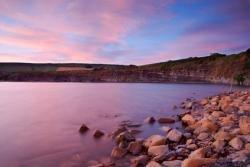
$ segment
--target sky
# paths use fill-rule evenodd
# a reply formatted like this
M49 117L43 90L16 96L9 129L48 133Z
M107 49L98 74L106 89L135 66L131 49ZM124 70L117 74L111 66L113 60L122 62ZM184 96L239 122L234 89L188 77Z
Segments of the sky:
M249 48L250 38L250 0L0 0L0 62L21 62L44 63L96 63L119 64L145 64L185 58L206 56L216 52L229 54L243 51Z

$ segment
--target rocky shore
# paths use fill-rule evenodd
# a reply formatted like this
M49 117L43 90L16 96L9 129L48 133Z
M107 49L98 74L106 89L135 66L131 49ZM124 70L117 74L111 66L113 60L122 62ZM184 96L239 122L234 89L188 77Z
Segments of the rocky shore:
M112 139L117 145L112 149L110 157L103 162L97 161L88 164L92 167L114 167L118 166L123 167L129 166L134 167L184 167L221 166L225 167L229 166L236 167L250 167L250 91L237 91L233 92L225 93L219 95L199 100L188 99L179 106L184 111L175 118L169 117L165 117L159 118L149 117L145 119L144 124L153 124L157 121L162 125L162 129L165 131L165 135L155 134L144 139L135 137L140 131L135 129L142 124L135 124L131 122L123 122L111 135ZM172 128L167 126L176 122L181 122L184 128ZM80 130L82 134L89 129L85 125ZM96 131L93 135L96 137Z

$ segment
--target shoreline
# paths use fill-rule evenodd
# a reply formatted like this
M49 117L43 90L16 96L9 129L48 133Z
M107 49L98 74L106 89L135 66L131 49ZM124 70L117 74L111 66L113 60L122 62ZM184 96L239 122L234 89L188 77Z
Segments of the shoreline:
M110 152L110 157L105 160L105 162L93 161L88 163L88 167L101 167L122 166L141 167L139 166L154 167L184 167L217 166L247 166L250 162L250 90L236 91L228 93L221 93L218 95L198 100L191 99L187 99L179 106L173 106L181 108L183 112L175 117L163 117L156 119L154 116L146 118L143 123L124 122L114 131L110 137L116 145ZM146 138L141 139L136 138L136 134L141 132L135 130L143 124L154 124L157 120L161 125L166 135L161 135L155 134ZM168 125L176 123L183 123L182 129L168 127ZM94 133L94 138L100 138L104 134L98 131ZM89 129L86 129L81 132L84 133Z

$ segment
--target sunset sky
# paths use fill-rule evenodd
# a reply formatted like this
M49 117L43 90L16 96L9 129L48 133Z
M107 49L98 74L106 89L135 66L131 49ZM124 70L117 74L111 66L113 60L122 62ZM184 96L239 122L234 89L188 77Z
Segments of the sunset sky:
M144 64L196 56L206 56L213 52L230 53L235 53L245 50L249 48L250 38L250 0L0 0L0 62L5 62L66 63L70 62L81 63L102 63L135 64Z

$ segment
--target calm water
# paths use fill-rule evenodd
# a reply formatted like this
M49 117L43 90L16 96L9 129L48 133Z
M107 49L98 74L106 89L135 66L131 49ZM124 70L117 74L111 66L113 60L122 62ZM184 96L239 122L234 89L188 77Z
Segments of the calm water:
M85 163L89 160L94 160L100 157L108 156L113 145L110 139L107 135L99 140L94 140L92 137L93 129L103 129L107 134L112 132L122 120L132 120L136 122L141 122L146 116L175 115L178 111L172 109L174 105L179 105L181 101L188 97L192 97L199 98L216 94L223 91L228 91L230 87L223 85L189 84L121 84L99 83L0 83L0 166L8 167L23 166L41 167L52 166L79 166ZM161 133L159 124L155 124L149 128L147 124L139 128L145 131L140 136L147 136L153 133ZM78 129L82 123L86 123L92 129L84 135L78 134Z

